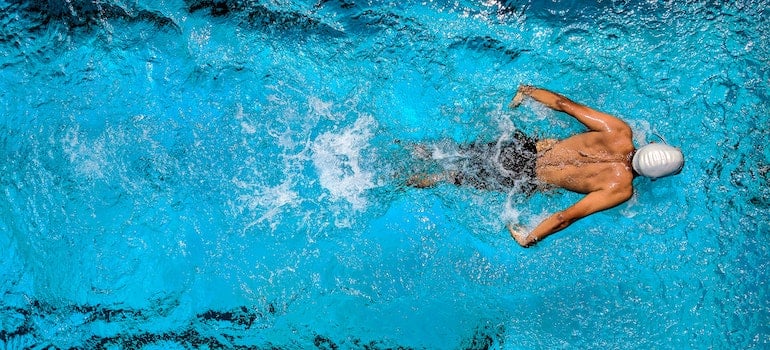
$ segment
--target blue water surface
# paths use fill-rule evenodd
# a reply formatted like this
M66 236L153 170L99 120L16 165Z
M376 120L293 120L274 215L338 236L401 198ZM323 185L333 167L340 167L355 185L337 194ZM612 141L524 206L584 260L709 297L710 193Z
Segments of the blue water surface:
M769 245L770 231L770 3L766 0L714 1L412 1L60 0L38 1L0 0L0 348L176 349L206 348L359 349L400 348L427 349L762 349L770 347ZM586 218L528 250L518 247L504 228L509 221L532 227L547 215L573 204L581 195L556 190L533 194L488 192L449 185L420 190L402 186L414 166L409 149L419 143L493 141L518 129L539 137L561 138L585 130L576 120L530 102L513 111L506 106L519 84L537 84L628 121L639 145L662 138L682 148L687 160L682 175L656 180L636 179L634 198L618 207Z

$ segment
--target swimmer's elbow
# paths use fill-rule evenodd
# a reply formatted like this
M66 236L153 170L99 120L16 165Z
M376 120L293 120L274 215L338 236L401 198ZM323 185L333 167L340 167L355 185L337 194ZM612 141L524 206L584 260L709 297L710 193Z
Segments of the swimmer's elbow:
M633 196L633 187L629 186L625 186L627 187L620 188L615 190L615 203L611 206L615 206L627 201L628 200Z
M629 186L629 187L624 190L622 196L622 202L625 202L632 198L634 193L633 189L634 188Z
M573 102L570 100L562 96L561 96L556 99L555 104L556 108L554 109L561 111L565 111Z
M555 231L561 230L569 226L573 223L579 219L579 218L568 215L568 213L564 211L556 213L554 216L555 220Z

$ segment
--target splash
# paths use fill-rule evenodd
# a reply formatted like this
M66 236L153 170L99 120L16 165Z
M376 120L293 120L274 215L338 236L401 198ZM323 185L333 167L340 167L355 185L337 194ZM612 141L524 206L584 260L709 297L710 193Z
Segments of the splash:
M105 169L107 165L105 144L103 138L92 143L86 142L80 139L81 133L78 127L74 127L69 129L61 140L62 149L77 174L90 180L101 179L105 179Z
M376 187L373 172L367 170L362 167L363 161L362 152L368 147L372 134L371 129L376 123L372 116L366 114L359 117L353 125L338 132L327 132L317 137L312 146L312 159L319 176L321 186L328 191L334 201L347 201L356 212L365 209L367 203L365 192Z
M258 211L263 213L254 222L250 224L245 228L267 221L272 229L276 229L278 222L277 216L287 207L299 201L299 197L297 193L291 189L292 183L287 180L277 186L262 186L258 184L248 183L237 179L233 179L233 183L240 189L248 191L248 194L238 196L237 200L239 211L246 207L251 211Z

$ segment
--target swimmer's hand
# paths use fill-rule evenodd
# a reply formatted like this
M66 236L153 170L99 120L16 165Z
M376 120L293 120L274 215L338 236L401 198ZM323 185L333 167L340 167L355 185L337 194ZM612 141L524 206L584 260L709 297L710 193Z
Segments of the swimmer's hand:
M527 85L520 85L515 96L514 96L509 105L509 108L513 109L514 108L518 107L522 102L524 98L530 94L535 88L531 86Z
M526 229L520 225L516 224L508 224L507 227L511 235L522 247L526 248L530 247L536 243L535 237L526 232Z

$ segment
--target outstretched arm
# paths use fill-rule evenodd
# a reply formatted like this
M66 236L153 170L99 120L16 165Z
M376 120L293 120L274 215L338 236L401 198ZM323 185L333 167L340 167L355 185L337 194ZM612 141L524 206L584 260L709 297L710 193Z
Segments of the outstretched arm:
M527 85L521 85L511 102L510 107L513 108L521 104L524 98L528 96L554 110L564 112L574 117L592 131L602 131L606 132L613 131L620 129L628 129L630 132L630 127L623 121L613 116L593 109L573 101L559 94L543 89Z
M614 207L624 202L630 198L633 192L632 188L622 190L617 190L609 189L592 192L576 203L572 206L565 210L552 215L540 223L533 231L528 234L517 228L509 225L508 228L513 238L523 247L528 247L550 235L567 227L576 221L591 214Z

